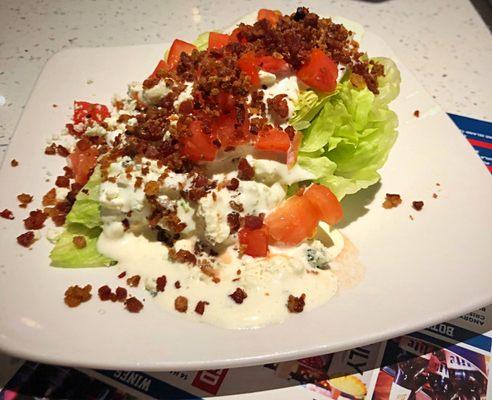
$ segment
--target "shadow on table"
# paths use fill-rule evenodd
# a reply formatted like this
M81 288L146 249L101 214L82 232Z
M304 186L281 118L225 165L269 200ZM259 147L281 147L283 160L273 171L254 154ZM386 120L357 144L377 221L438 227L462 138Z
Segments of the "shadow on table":
M342 201L342 205L344 212L344 217L342 221L336 226L339 228L343 228L354 222L358 219L364 216L369 211L368 206L374 199L376 194L381 188L381 184L379 181L377 184L373 185L366 189L358 192L352 195L345 197Z

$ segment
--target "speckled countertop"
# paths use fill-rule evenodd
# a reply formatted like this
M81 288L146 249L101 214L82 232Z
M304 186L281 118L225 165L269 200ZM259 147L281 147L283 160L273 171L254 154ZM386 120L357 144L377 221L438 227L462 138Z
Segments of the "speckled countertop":
M184 0L177 2L157 0L138 2L131 0L34 0L19 2L15 0L2 0L0 7L0 149L5 149L35 82L47 59L55 53L66 47L109 46L165 42L177 37L190 40L201 32L229 24L240 16L265 6L265 1L251 0L204 1ZM324 1L268 1L268 8L278 8L288 12L302 3L323 15L341 15L360 22L386 40L400 57L403 62L413 70L425 87L447 111L492 121L492 80L489 75L492 64L492 45L491 34L471 4L466 0L442 0L430 2L425 0L394 0L374 2L340 0Z

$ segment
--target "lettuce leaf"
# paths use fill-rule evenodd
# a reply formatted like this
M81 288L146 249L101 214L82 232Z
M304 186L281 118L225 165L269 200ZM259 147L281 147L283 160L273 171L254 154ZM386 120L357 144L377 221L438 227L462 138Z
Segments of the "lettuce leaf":
M102 230L101 228L96 228L90 229L80 224L68 224L65 229L58 239L50 255L51 261L51 265L55 267L68 268L82 268L97 267L113 265L115 263L111 259L100 254L97 250L97 240ZM83 236L86 241L86 247L79 249L73 243L73 238L76 236Z
M289 122L296 130L303 130L309 127L311 121L318 113L322 108L330 96L334 95L335 93L328 95L317 94L314 90L307 90L302 92L301 92L295 105L294 113Z
M113 265L115 262L99 253L97 249L97 240L102 231L101 224L99 194L101 179L100 171L97 167L91 177L84 187L78 194L71 210L67 216L64 231L57 239L55 245L50 254L51 261L51 265L55 267L68 268L75 268L98 267ZM79 249L72 243L75 236L84 236L87 245L83 248Z
M298 163L317 177L315 181L329 187L340 200L347 194L352 194L379 181L380 177L377 171L383 166L396 139L398 122L396 114L388 108L388 104L399 94L400 74L394 62L385 58L374 59L385 66L385 76L379 79L379 94L375 95L366 88L361 90L354 87L349 80L344 80L338 84L336 93L324 99L320 110L318 105L319 98L316 102L312 98L302 101L304 107L312 107L313 112L299 109L293 116L304 115L305 119L300 118L297 124L307 121L309 125L303 132L303 138L298 159ZM313 113L315 118L308 119ZM297 107L301 107L300 101Z
M101 226L99 194L99 190L101 182L101 177L100 170L96 169L84 187L78 194L71 210L67 216L66 221L69 225L74 223L81 224L88 228L93 228Z
M193 43L197 48L199 51L203 51L207 49L208 48L209 36L210 32L204 32L197 37Z

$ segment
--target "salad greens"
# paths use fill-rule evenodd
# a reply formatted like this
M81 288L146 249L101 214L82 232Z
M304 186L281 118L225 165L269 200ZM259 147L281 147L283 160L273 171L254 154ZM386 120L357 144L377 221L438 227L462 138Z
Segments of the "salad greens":
M315 182L325 185L340 199L376 183L380 178L377 170L383 166L396 139L398 122L396 114L388 108L388 104L399 94L400 74L394 62L386 58L373 59L384 65L385 75L378 80L380 94L375 95L366 88L356 89L347 79L338 84L337 91L328 97L319 97L312 91L303 92L293 118L294 127L303 128L303 138L297 162L316 176Z
M83 191L80 191L70 212L67 216L64 228L64 232L57 238L56 243L50 254L51 262L52 266L56 267L75 268L109 266L114 263L112 260L100 254L97 250L97 240L102 230L101 226L102 224L100 214L99 191L101 180L100 169L96 169L90 179L84 187ZM72 240L77 236L83 236L86 241L86 246L82 248L76 248Z

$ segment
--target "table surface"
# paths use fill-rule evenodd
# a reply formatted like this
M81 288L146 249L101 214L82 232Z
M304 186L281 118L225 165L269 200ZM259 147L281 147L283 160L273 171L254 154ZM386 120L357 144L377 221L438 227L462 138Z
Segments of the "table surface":
M63 49L73 47L116 46L166 42L177 36L190 41L201 32L221 27L265 5L265 1L251 0L207 1L183 0L178 2L151 0L143 3L130 0L105 0L101 1L77 0L32 0L20 2L16 0L2 0L0 7L0 149L5 150L38 75L49 57ZM372 2L335 0L327 1L284 1L268 1L268 8L279 8L286 12L294 10L301 2L322 15L341 15L360 22L367 28L383 37L392 47L404 63L412 69L424 86L446 111L481 119L492 120L492 79L488 76L492 63L492 42L490 32L470 2L466 0L442 0L430 2L425 0L393 0Z

